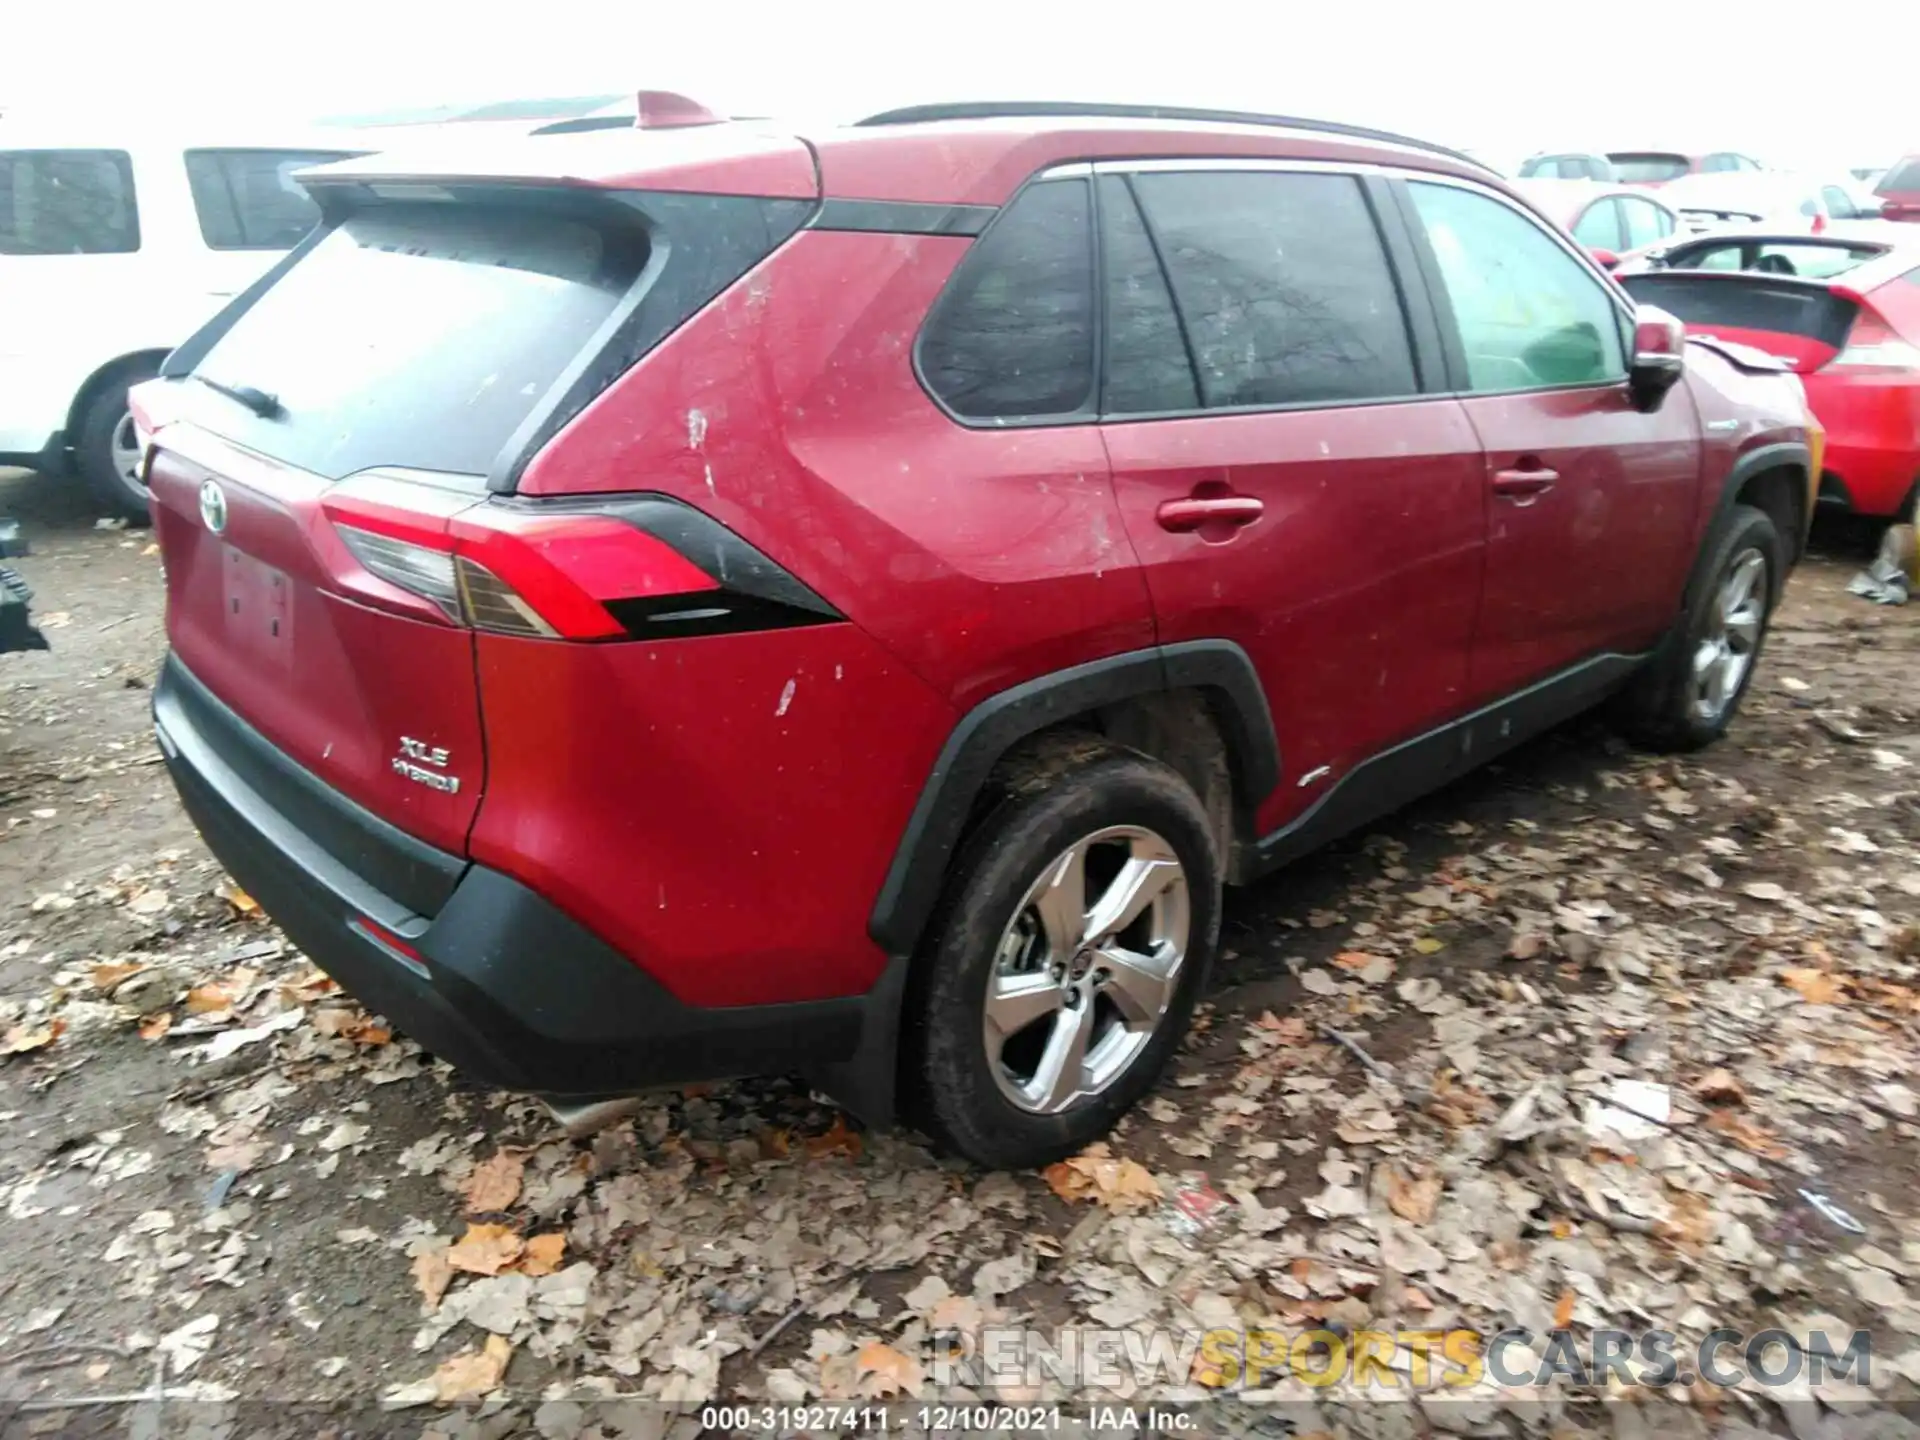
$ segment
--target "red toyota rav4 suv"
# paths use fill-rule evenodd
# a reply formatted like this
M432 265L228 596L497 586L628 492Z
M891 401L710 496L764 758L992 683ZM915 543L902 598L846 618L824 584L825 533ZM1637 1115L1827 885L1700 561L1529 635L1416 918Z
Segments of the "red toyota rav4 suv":
M154 697L159 738L186 805L217 855L313 958L433 1052L489 1081L580 1104L667 1082L797 1069L875 1123L903 1114L982 1164L1033 1164L1085 1145L1149 1089L1184 1032L1216 947L1222 893L1616 692L1642 735L1691 746L1720 734L1741 697L1808 514L1811 428L1797 380L1740 348L1685 342L1670 316L1641 311L1561 233L1464 157L1381 133L1250 116L1032 104L915 109L805 138L678 109L675 128L529 138L451 172L380 156L309 173L322 227L179 351L138 397L173 645Z

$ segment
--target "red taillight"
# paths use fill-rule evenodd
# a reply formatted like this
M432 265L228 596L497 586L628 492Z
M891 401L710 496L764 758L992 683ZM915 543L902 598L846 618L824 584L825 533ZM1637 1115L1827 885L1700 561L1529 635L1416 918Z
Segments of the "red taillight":
M497 633L572 640L606 639L630 633L605 602L716 591L720 583L664 542L615 517L594 513L552 513L473 501L473 496L372 472L344 483L324 496L320 505L359 570L428 604L438 619Z
M1859 305L1860 309L1851 326L1844 347L1822 369L1827 371L1920 372L1920 349L1901 336L1857 294L1834 286L1834 293Z

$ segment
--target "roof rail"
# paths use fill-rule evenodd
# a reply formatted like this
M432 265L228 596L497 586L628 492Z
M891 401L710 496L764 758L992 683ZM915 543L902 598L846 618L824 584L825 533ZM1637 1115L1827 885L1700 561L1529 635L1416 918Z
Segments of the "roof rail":
M1456 150L1397 133L1341 123L1261 113L1187 107L1063 101L1001 102L988 101L932 104L904 107L876 114L854 122L856 126L906 125L954 120L1006 118L1127 118L1202 123L1249 125L1300 129L1361 140L1407 146L1439 155L1491 172L1485 163Z

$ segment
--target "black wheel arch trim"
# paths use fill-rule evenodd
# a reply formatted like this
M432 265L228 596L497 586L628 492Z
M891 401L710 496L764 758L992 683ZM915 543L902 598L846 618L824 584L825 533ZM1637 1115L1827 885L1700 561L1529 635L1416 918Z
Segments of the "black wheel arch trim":
M1028 680L983 700L958 721L938 755L899 842L869 920L869 934L892 955L914 952L938 899L972 805L1000 759L1018 742L1052 725L1120 701L1182 689L1209 691L1235 778L1237 808L1248 814L1278 785L1281 763L1277 738L1263 688L1247 652L1229 640L1199 640L1122 653Z
M1795 441L1776 441L1758 446L1739 455L1723 480L1712 519L1703 534L1701 554L1705 554L1706 540L1714 534L1732 511L1745 484L1756 475L1780 468L1798 468L1805 480L1811 469L1811 449L1806 443ZM1811 522L1811 506L1805 499L1803 486L1800 521L1802 533L1782 537L1792 546L1789 565L1796 561L1805 548L1806 528ZM1699 579L1697 564L1682 598L1682 614L1690 602Z

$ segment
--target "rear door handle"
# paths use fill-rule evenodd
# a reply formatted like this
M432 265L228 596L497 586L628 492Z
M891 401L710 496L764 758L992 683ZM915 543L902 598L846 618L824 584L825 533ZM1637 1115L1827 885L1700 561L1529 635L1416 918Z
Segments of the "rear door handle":
M1189 497L1162 502L1157 508L1156 519L1163 529L1176 533L1190 532L1210 523L1239 527L1258 521L1264 513L1264 503L1256 496L1231 495L1211 497Z
M1552 489L1559 479L1558 473L1549 467L1504 469L1495 472L1492 478L1492 486L1494 493L1523 506L1532 504L1542 494Z

